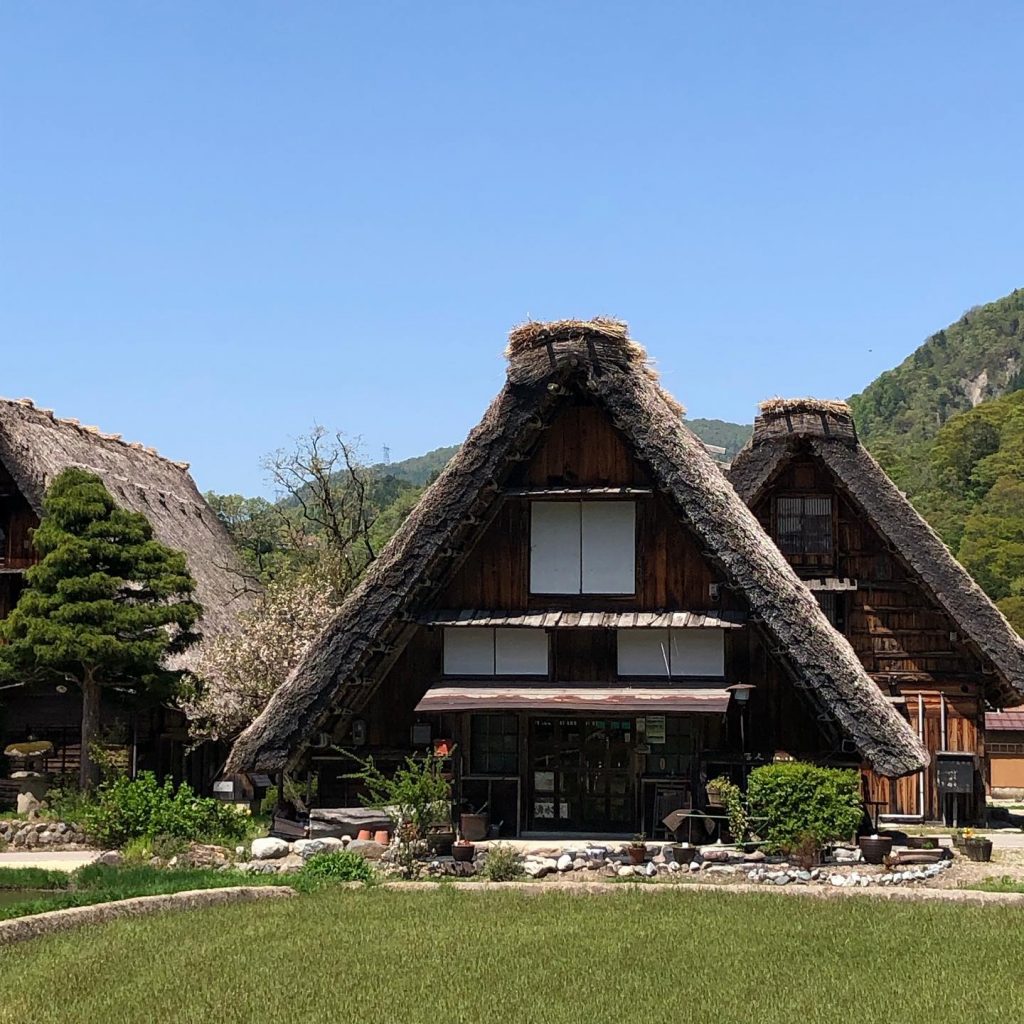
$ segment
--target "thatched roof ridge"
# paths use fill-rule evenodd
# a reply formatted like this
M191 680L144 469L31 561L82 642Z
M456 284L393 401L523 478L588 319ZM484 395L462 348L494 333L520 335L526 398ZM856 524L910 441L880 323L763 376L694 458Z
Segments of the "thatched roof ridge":
M51 410L37 408L30 399L0 399L0 460L31 507L40 515L46 489L59 472L74 466L99 475L115 500L124 507L145 514L160 542L184 552L197 586L197 598L205 610L199 628L206 638L235 628L239 612L251 604L252 592L243 593L244 573L232 541L224 527L202 497L188 471L188 464L165 459L152 449L54 415ZM196 647L186 653L180 663L192 668L199 654Z
M826 413L842 415L851 415L851 409L847 402L840 400L819 399L811 397L793 398L773 397L759 403L759 411L764 414L775 414L799 412Z
M927 764L927 755L905 721L892 708L862 668L848 642L832 629L819 607L694 435L682 424L677 411L635 357L624 358L622 340L582 331L534 346L514 346L506 384L454 458L427 492L299 665L236 743L228 762L227 771L279 771L296 762L313 732L334 714L356 714L415 629L414 621L454 573L500 501L500 487L515 461L529 451L568 393L581 393L606 410L666 494L697 533L732 585L742 592L775 645L787 652L788 664L820 708L829 714L881 774L903 775ZM530 337L543 339L544 331L532 328Z
M756 434L734 460L728 478L742 499L752 506L774 477L799 450L808 450L821 459L908 567L919 577L925 588L950 617L958 629L994 667L1000 683L989 687L990 696L1010 706L1024 702L1024 641L868 451L860 443L844 438L817 436L779 436L758 438Z

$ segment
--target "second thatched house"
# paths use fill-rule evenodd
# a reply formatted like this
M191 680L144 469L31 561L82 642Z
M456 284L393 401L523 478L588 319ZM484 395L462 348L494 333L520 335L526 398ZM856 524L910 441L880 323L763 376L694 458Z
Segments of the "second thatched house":
M98 475L118 504L145 515L161 543L185 553L204 612L199 628L205 640L235 627L239 613L251 604L252 595L230 537L199 492L184 463L168 460L154 450L36 407L30 399L0 399L0 618L10 613L23 587L24 573L36 560L30 534L39 521L45 491L57 474L70 467L82 468ZM55 749L49 767L61 774L76 775L81 711L77 688L51 685L44 687L14 684L0 687L0 748L30 736L51 741ZM112 695L105 699L105 725L109 739L127 750L136 767L150 767L161 773L179 773L188 739L183 716L168 709L149 709L143 713ZM201 649L193 648L180 659L184 667L193 667Z
M464 808L485 807L504 833L647 831L657 828L666 809L704 806L704 780L724 772L741 780L753 765L790 757L870 769L880 777L901 777L923 768L928 758L914 731L885 697L700 443L682 423L680 407L661 388L643 353L618 321L525 324L509 338L507 382L480 422L292 675L232 749L228 772L314 773L322 806L359 803L341 746L393 765L415 750L433 749L448 756Z
M986 708L1002 708L1024 702L1024 642L858 440L850 408L843 402L777 398L762 404L751 441L733 462L729 479L804 582L814 592L833 626L847 637L868 673L930 751L928 770L897 780L870 775L872 798L883 812L898 819L972 821L982 815L985 799Z

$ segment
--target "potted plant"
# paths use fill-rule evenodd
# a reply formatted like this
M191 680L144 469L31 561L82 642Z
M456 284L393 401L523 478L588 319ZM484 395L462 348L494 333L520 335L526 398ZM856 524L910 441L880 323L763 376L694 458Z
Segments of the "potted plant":
M646 859L646 835L642 833L636 834L627 846L627 853L631 863L634 865L642 865Z
M453 845L451 849L451 853L455 861L460 862L470 862L474 859L475 851L475 844L471 841L461 836Z
M679 864L686 865L691 864L700 849L696 846L689 843L673 843L671 847L673 858Z
M963 851L970 860L978 862L990 862L993 846L992 841L975 833L972 829L965 829L963 833Z
M858 842L864 861L869 864L881 865L884 860L891 852L893 841L892 836L872 835L860 837Z
M708 804L725 807L727 802L727 792L725 784L729 782L723 775L708 782L705 787L705 791Z

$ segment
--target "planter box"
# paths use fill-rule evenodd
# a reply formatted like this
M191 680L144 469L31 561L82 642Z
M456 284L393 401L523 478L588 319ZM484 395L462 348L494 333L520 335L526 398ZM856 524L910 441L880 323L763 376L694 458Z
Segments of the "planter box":
M972 840L964 843L963 850L966 856L971 860L977 862L987 862L991 860L993 845L991 840Z
M919 850L932 850L941 848L940 837L936 836L908 836L906 845L908 849Z

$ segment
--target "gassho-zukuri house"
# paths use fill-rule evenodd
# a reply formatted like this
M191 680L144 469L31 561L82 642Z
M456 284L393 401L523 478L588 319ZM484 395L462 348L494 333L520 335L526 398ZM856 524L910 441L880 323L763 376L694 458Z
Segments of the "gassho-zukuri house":
M319 807L360 806L348 750L388 767L414 751L447 751L462 807L486 809L503 834L653 831L664 807L704 806L703 782L724 772L740 779L752 766L785 757L859 768L868 776L895 780L922 771L929 757L915 730L878 685L696 437L621 322L602 320L526 324L510 334L506 384L455 457L425 495L292 675L235 743L226 772L317 775Z
M30 535L38 525L46 489L56 476L69 467L79 467L99 476L117 504L146 516L158 541L185 553L204 614L198 626L204 641L237 628L239 613L251 604L254 594L227 530L201 496L186 464L165 458L154 449L56 415L27 399L0 399L0 619L9 615L24 587L25 572L38 560ZM103 696L101 726L105 742L121 749L125 765L179 778L187 771L193 784L206 789L219 768L214 752L203 747L185 762L190 740L185 717L171 706L142 704L111 688ZM59 782L79 775L81 708L80 690L74 685L17 681L0 685L0 748L31 738L52 744L43 768ZM176 656L175 667L194 668L200 655L201 645ZM14 791L0 777L0 799Z
M912 727L931 755L927 770L896 779L868 773L868 796L874 812L898 821L943 820L952 825L983 817L986 788L1006 788L1003 760L987 757L986 730L993 731L998 753L1002 734L1016 717L990 712L1024 701L1024 641L860 443L851 411L845 402L773 399L762 404L750 442L738 455L729 470L730 481L821 604L833 626L848 638L864 667Z

